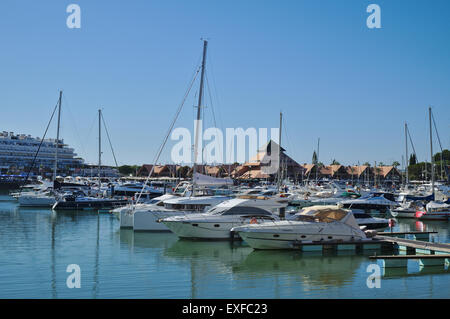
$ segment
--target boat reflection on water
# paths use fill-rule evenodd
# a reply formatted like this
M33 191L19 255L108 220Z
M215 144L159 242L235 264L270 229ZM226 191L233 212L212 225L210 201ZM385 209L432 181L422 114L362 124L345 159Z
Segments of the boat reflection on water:
M122 244L126 244L131 247L147 249L155 249L162 248L166 249L179 239L174 234L167 232L157 232L153 233L147 232L136 232L131 229L127 229L121 228L116 231L118 235Z
M252 251L252 248L244 244L235 244L225 241L202 241L182 240L178 240L164 252L164 256L180 261L184 261L187 259L193 259L211 262L225 266L230 266L241 263Z
M421 221L412 219L402 219L401 224L397 224L396 228L392 231L405 232L412 232L416 231L423 232L438 232L430 234L430 241L439 242L448 242L448 238L450 237L450 223L446 223L441 221L431 220L425 220Z
M302 286L322 288L325 286L338 286L349 285L354 279L358 270L363 262L367 262L367 257L354 254L347 256L314 254L295 251L257 251L255 250L239 265L233 268L233 272L237 278L242 277L250 277L256 279L263 277L287 276L295 282L299 282Z

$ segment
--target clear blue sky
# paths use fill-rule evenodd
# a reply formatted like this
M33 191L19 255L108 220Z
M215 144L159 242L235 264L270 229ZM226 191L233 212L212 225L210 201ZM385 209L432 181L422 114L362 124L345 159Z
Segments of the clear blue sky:
M213 90L213 104L218 127L278 127L280 109L284 112L287 135L283 136L288 154L301 163L310 162L320 136L320 160L327 164L334 158L344 164L371 161L390 163L401 158L404 152L403 121L409 123L419 160L429 158L427 107L432 105L444 148L449 148L450 141L450 1L323 1L307 0L281 1L235 0L133 1L51 0L47 1L1 0L0 5L0 129L41 136L58 97L59 88L64 90L62 136L88 163L97 161L97 108L103 108L119 164L151 163L187 87L188 82L201 56L201 37L209 38L208 78ZM66 8L71 2L81 6L81 29L68 29ZM381 29L368 29L366 8L371 2L381 6ZM176 126L191 127L194 116L195 91L188 100ZM104 162L114 164L104 138ZM162 161L170 159L170 143L163 155ZM56 124L48 132L51 137L56 136ZM210 106L205 112L212 119Z

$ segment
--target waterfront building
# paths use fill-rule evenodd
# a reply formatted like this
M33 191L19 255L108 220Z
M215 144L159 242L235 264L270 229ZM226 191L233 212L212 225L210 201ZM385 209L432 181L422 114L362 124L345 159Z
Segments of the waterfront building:
M237 167L234 172L234 178L245 180L256 179L264 179L275 180L279 170L267 169L270 164L271 166L272 150L279 150L280 146L271 139L267 144L260 148L255 156L241 166ZM287 178L291 180L300 181L304 173L305 169L299 164L285 153L285 149L281 147L280 158L280 165L283 178ZM278 158L278 156L273 156L273 158ZM276 163L276 167L278 167L278 163Z

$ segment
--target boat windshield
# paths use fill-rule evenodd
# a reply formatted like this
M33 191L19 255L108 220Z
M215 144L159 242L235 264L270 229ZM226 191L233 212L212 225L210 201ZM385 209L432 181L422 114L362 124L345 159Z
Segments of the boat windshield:
M272 215L271 213L263 209L256 207L239 206L231 207L219 207L217 206L212 208L206 213L213 215L268 215L266 216Z

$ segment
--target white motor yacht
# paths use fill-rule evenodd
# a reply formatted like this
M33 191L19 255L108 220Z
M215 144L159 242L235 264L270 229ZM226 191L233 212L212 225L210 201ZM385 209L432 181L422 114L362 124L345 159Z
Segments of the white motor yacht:
M134 213L137 211L143 211L158 207L164 206L162 201L178 197L172 194L164 194L164 195L154 198L142 203L134 204L136 203L131 203L125 206L119 207L112 210L111 212L119 218L120 222L120 228L133 228L134 220Z
M394 198L387 193L374 193L367 196L356 199L345 200L338 203L344 208L355 210L361 210L371 215L375 214L380 215L386 215L391 213L389 212L400 204L394 201ZM386 196L390 197L389 200Z
M383 218L373 217L363 211L359 210L350 210L357 223L361 229L368 230L377 230L381 231L389 227L389 219ZM295 219L296 215L306 215L313 216L317 212L317 206L321 207L323 209L327 208L336 210L340 208L338 205L318 205L305 208L299 211L293 218Z
M182 215L183 216L194 214L202 213L214 206L231 198L228 196L217 196L211 195L211 190L202 190L195 191L195 196L185 197L187 196L169 198L155 205L141 209L136 209L133 214L133 227L134 231L169 231L165 224L158 222L162 219L170 217Z
M310 215L297 214L294 219L247 225L233 228L234 231L254 249L293 249L297 244L304 243L336 241L356 241L366 239L366 235L360 228L351 211L340 208L332 208L324 206L315 206Z
M441 220L448 221L450 218L450 205L444 202L432 201L433 202L429 202L426 206L426 210L424 211L418 211L415 216L417 218L421 220Z
M54 192L52 191L48 191L44 192L39 192L25 193L19 196L18 199L19 206L24 207L52 207L56 202L56 196Z
M279 215L276 213L278 209L287 207L287 200L277 200L272 198L245 196L228 200L217 205L205 213L201 214L192 214L162 219L162 223L165 225L180 238L199 239L230 239L231 228L251 223L260 223L266 221L272 221L279 220Z
M396 217L397 218L415 218L418 211L424 211L424 206L423 202L419 201L405 201L398 207L392 210L391 211L392 216Z

